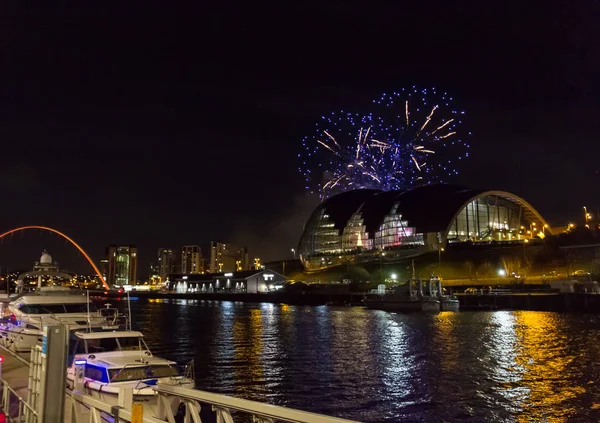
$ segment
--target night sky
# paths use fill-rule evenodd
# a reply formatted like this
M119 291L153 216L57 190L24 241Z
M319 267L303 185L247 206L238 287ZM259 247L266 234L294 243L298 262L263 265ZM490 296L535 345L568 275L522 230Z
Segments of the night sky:
M159 247L179 248L183 244L198 243L206 250L210 239L248 244L251 256L260 255L263 261L288 257L315 202L305 194L296 158L303 135L311 134L319 116L340 109L367 110L371 100L384 92L415 85L452 92L456 103L468 112L463 128L472 130L470 158L454 182L473 186L508 190L524 196L554 225L582 216L581 206L600 207L600 132L598 115L600 111L600 7L597 2L424 2L351 2L347 1L259 2L198 2L194 7L177 2L84 2L62 7L12 1L4 5L0 27L2 90L0 98L0 226L6 230L25 224L44 224L68 233L99 261L109 243L137 243L142 276ZM45 247L57 251L62 244L52 237L33 234L0 245L0 266L30 264ZM56 257L72 270L88 270L84 261L71 249Z

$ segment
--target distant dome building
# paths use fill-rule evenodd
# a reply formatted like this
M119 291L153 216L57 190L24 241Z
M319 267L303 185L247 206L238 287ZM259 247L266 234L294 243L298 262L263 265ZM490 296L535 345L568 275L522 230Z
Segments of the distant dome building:
M301 261L307 271L315 271L334 266L377 261L401 260L440 249L448 243L477 242L495 242L516 243L538 236L543 237L544 233L551 233L551 229L539 213L523 199L513 194L502 191L480 190L445 184L433 184L402 191L356 190L343 193L326 200L315 209L305 226L298 248Z
M52 256L45 250L44 250L41 256L39 263L42 264L50 264L50 266L53 262L52 261Z

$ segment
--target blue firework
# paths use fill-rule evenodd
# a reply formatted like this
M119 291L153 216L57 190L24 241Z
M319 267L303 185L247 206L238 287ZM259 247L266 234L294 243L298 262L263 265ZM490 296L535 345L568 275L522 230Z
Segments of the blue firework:
M298 155L301 161L299 169L306 181L306 189L324 198L352 189L369 188L388 190L400 190L427 183L442 182L457 174L456 163L467 158L469 145L464 141L458 130L465 113L451 107L452 99L447 93L438 94L435 89L420 89L414 88L386 94L373 101L374 111L366 115L344 112L323 116L316 126L315 134L304 138L302 152Z

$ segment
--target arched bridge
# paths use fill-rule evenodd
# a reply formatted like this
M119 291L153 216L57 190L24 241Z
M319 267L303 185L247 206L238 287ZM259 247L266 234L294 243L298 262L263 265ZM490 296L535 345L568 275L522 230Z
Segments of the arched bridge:
M81 254L85 257L96 273L103 285L105 289L109 290L109 287L100 271L88 254L84 251L82 247L77 244L74 240L63 233L55 229L47 227L41 226L24 226L22 227L16 228L8 231L0 235L0 239L2 239L6 236L22 230L37 229L46 231L57 234L62 237L68 241L81 252Z

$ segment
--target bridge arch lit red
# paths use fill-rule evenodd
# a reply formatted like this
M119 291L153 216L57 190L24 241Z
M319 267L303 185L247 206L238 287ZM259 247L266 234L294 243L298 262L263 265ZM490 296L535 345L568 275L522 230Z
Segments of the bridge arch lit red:
M72 245L76 247L87 260L94 270L102 283L105 289L109 290L109 287L105 280L100 271L88 254L84 251L82 247L78 245L75 241L63 233L55 229L47 227L41 226L24 226L22 227L16 228L8 231L0 235L0 239L2 239L6 236L14 233L19 231L31 229L38 229L43 230L57 234L69 241Z

